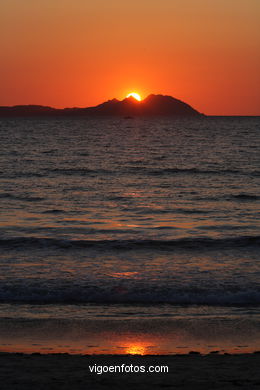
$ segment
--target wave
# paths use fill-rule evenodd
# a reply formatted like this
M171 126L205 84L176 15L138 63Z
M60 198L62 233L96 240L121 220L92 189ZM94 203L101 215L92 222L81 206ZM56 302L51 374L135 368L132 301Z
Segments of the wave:
M121 239L109 240L76 240L34 237L20 237L0 238L0 247L6 247L10 249L21 248L48 248L52 247L57 248L78 249L82 249L86 248L100 250L140 250L144 249L159 250L190 249L196 249L201 250L206 248L213 249L229 248L252 247L260 247L260 236L236 236L238 237L224 238L219 238L217 239L204 237L190 238L183 238L172 240L158 240L152 239L136 240L132 239L126 240Z
M131 166L125 169L112 170L100 169L91 169L82 167L76 168L65 168L45 169L45 173L56 174L69 175L74 175L74 174L82 176L95 175L118 175L116 174L124 175L139 174L151 176L171 175L180 174L200 174L221 175L225 174L242 175L248 175L259 176L260 172L256 171L248 171L236 169L202 169L193 167L193 168L151 168L139 166Z
M62 214L66 213L66 211L62 209L52 209L50 210L42 211L42 214Z
M164 208L160 209L145 207L132 208L130 207L124 207L124 210L127 211L134 212L135 214L148 215L152 215L173 214L189 214L187 215L194 214L204 214L202 215L211 214L216 214L217 210L215 209L209 210L205 209L187 208Z
M233 200L238 201L256 201L260 200L260 196L255 194L250 194L243 193L239 194L230 194L222 195L218 197L210 197L196 196L193 198L194 200L213 201ZM166 213L195 214L208 214L216 211L217 210L191 209L180 208L172 209L150 209L146 208L139 208L137 211L139 214L145 212L143 213L160 214ZM4 192L0 194L0 199L8 199L29 202L39 202L45 200L46 198L36 196L16 195L10 193ZM118 201L128 199L123 196L110 196L109 199L110 200ZM75 187L64 190L67 192L73 190L83 190L86 188L80 187ZM43 212L44 213L56 213L61 212L64 210L55 209Z
M4 179L13 179L30 178L42 178L46 176L44 173L36 172L13 172L9 173L5 172L0 176Z
M48 168L44 170L46 173L62 175L68 175L70 176L76 174L76 175L85 176L98 175L102 175L113 174L113 171L111 171L103 169L95 169L83 168L78 167L80 168L60 168L48 169Z
M238 202L245 201L256 201L260 200L260 196L255 194L251 194L242 193L238 194L225 194L217 196L197 196L193 197L193 200L206 201L212 201L216 202L221 201L240 201Z
M9 193L0 193L0 198L3 199L10 199L22 201L35 202L40 201L42 201L46 198L41 197L31 196L22 196L16 195Z
M227 169L212 170L208 169L188 168L174 168L154 169L148 169L140 168L136 167L135 169L138 170L142 169L148 174L153 175L157 175L166 174L164 175L173 174L177 174L181 173L186 174L211 174L215 175L230 174L244 174L244 171Z
M248 201L260 200L260 196L253 194L248 194L240 193L242 194L232 195L229 197L232 198L239 200L243 200L241 201L246 200L244 201L250 200Z
M103 175L107 176L122 175L133 175L156 176L166 176L183 174L186 175L227 175L260 176L260 171L255 171L257 170L250 171L235 169L211 169L189 168L150 168L139 166L134 167L129 167L125 169L116 169L112 170L102 169L92 169L83 167L75 168L58 168L50 169L48 168L44 169L40 172L19 172L3 173L2 178L22 178L45 177L50 175L79 176L92 176Z
M143 172L149 175L149 174L154 176L163 175L180 174L184 174L215 175L243 175L258 176L260 175L260 171L255 171L257 170L250 171L235 169L218 169L214 170L210 169L188 168L165 168L163 169L148 169ZM142 168L136 167L140 169Z
M234 286L226 290L222 288L201 289L191 286L185 289L170 287L146 285L141 288L136 286L126 285L123 287L116 285L105 286L81 285L76 285L71 282L70 284L59 281L54 285L48 282L30 285L30 280L25 280L24 283L15 283L15 287L11 287L7 285L0 285L0 303L17 303L44 304L57 303L70 304L85 303L102 304L107 303L160 304L189 305L209 305L230 306L234 305L249 306L260 305L260 289L249 287L244 289Z

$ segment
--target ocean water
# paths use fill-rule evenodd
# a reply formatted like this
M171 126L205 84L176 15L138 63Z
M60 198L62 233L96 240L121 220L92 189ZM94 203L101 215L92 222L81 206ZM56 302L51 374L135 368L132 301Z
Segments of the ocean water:
M48 334L46 350L61 345L55 332L58 320L60 334L68 334L66 344L72 352L87 350L70 343L78 329L78 341L81 346L82 336L79 329L84 329L84 338L100 337L94 352L115 350L103 345L111 336L121 334L136 340L136 328L141 339L148 328L156 341L155 353L177 351L176 334L180 335L180 329L186 329L187 349L198 341L198 329L202 329L199 343L203 351L212 340L224 348L228 337L233 349L242 339L252 348L259 344L260 284L259 242L260 117L207 117L191 119L63 119L5 119L0 121L0 171L1 175L0 196L1 201L0 230L1 269L0 280L0 316L3 339L14 339L13 328L21 343L33 346L43 333ZM32 339L32 329L40 329L36 338ZM117 339L113 345L123 348ZM204 334L211 335L207 342Z

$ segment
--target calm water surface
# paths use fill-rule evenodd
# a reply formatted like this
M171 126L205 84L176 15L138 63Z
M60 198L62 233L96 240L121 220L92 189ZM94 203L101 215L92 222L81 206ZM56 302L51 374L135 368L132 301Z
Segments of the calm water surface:
M136 328L142 343L145 329L151 329L146 344L153 346L149 337L156 341L153 352L175 352L181 337L189 342L187 348L199 344L202 351L215 341L224 348L229 338L232 351L244 339L247 346L258 345L259 335L260 272L259 261L259 183L260 175L259 132L260 118L211 117L188 120L158 119L105 119L101 120L77 119L13 119L0 121L1 173L0 197L1 201L0 232L1 259L0 290L2 335L6 339L13 326L22 330L19 341L27 340L23 332L30 335L26 346L36 344L42 333L38 332L35 340L29 324L44 326L45 334L54 334L56 321L60 321L62 332L71 341L77 328L79 344L83 339L79 329L84 329L84 337L100 337L95 352L116 350L104 346L112 333L136 338ZM54 342L49 340L43 348L58 348L59 341ZM90 351L85 345L83 349L69 343L71 349ZM113 345L123 349L122 343L117 340ZM129 320L129 329L124 328ZM157 331L152 330L156 322Z

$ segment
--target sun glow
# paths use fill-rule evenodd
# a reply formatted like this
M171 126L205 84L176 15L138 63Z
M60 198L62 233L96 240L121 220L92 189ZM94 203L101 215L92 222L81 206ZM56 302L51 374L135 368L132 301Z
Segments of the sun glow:
M145 346L136 344L132 344L134 345L131 345L126 348L126 352L127 354L136 355L143 355L145 354L145 350L146 350Z
M138 101L141 101L142 100L140 95L139 94L135 92L132 92L128 94L127 97L127 98L132 97Z

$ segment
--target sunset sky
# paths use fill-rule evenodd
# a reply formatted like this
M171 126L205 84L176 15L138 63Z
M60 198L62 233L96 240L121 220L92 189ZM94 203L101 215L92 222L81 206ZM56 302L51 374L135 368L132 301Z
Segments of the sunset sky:
M260 0L94 0L0 0L0 46L1 50L0 73L0 105L33 104L49 105L54 107L91 106L112 98L123 99L129 92L136 91L143 97L151 93L160 93L170 95L185 101L201 112L208 114L231 115L260 115L260 31L259 27L260 11Z

